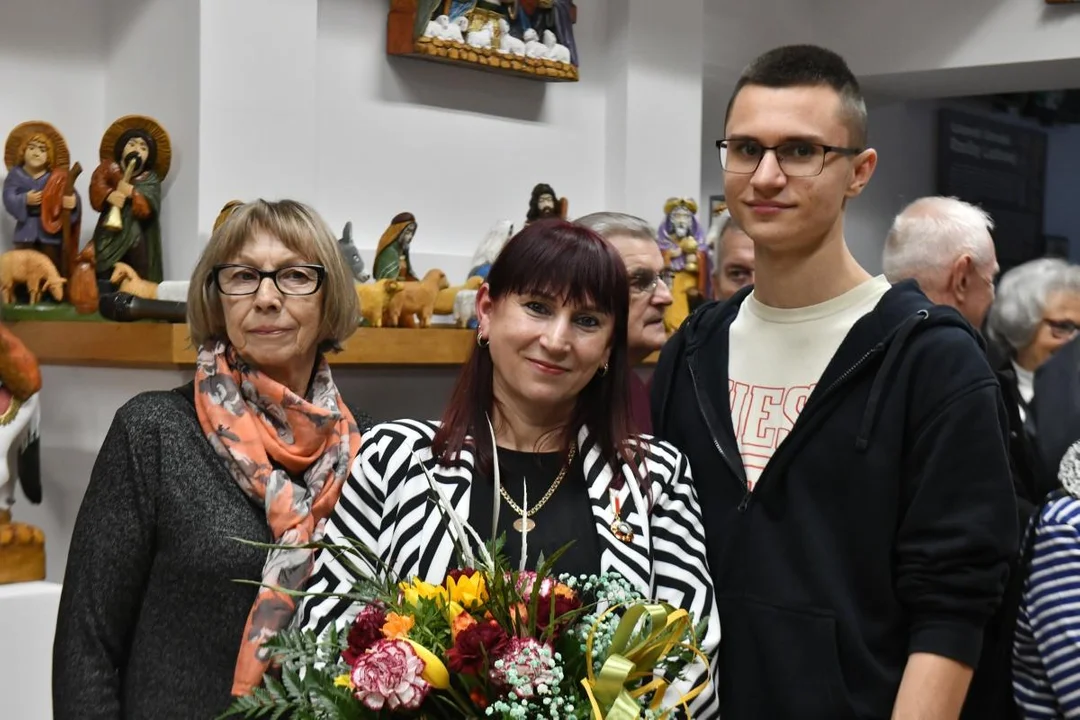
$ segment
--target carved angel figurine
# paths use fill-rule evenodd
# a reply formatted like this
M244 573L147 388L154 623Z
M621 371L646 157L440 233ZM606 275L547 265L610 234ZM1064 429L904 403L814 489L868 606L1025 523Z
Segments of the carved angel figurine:
M39 528L11 521L11 509L14 504L16 481L20 484L27 499L34 504L41 503L40 452L38 443L40 372L36 359L16 336L0 324L0 448L4 452L0 456L0 584L40 580L45 578L44 535Z

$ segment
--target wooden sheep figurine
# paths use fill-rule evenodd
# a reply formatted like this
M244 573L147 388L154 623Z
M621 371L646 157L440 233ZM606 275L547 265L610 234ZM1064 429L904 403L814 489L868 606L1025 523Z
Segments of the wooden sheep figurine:
M420 327L425 328L429 326L439 291L450 286L442 270L433 269L427 272L420 282L411 281L402 283L402 290L390 300L385 320L389 327L417 327L417 320Z
M66 279L62 278L53 262L44 254L35 250L17 249L3 253L0 257L0 298L5 304L15 303L14 287L19 284L26 285L31 305L39 302L46 289L57 302L62 302Z
M118 287L120 292L128 293L134 296L146 299L156 299L158 284L140 278L135 270L127 264L122 262L116 262L109 282Z
M453 286L440 290L437 296L434 311L434 315L451 315L454 311L454 301L459 292L465 290L477 290L484 282L483 278L476 276L469 277L464 285L457 286Z
M382 327L384 314L388 306L389 300L401 290L403 283L396 280L382 279L373 283L355 284L362 316L370 327Z

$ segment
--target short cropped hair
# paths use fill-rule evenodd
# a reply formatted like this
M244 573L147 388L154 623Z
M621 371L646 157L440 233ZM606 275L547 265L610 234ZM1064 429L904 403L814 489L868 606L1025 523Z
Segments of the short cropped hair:
M988 337L1012 355L1032 342L1042 320L1048 298L1056 292L1072 292L1080 294L1080 271L1063 260L1055 258L1040 258L1023 264L1011 269L1002 276L987 321Z
M724 238L731 232L741 231L741 228L728 209L725 209L714 219L707 233L706 240L713 258L715 271L719 273L719 265L722 255Z
M322 301L319 349L324 352L340 350L343 342L357 329L359 322L358 300L351 271L344 261L335 236L323 219L309 206L293 200L267 201L261 199L239 205L213 233L194 270L189 286L187 304L187 318L192 343L197 347L211 340L227 340L224 313L220 295L212 276L214 265L230 262L259 231L269 234L306 261L323 265L326 275L321 291Z
M995 226L991 216L981 208L953 197L931 196L917 199L905 207L895 218L885 241L882 259L883 271L889 281L893 283L913 277L925 288L942 282L953 262L965 254L971 256L977 267L986 267L994 259L993 242L989 235Z
M615 212L597 212L581 217L574 221L577 224L591 230L606 240L615 237L627 237L655 242L657 237L655 228L646 221L636 216Z
M866 105L858 81L842 57L834 52L815 45L790 45L776 48L759 56L745 68L736 85L728 104L725 119L725 128L730 117L735 100L742 88L748 85L754 85L772 88L782 88L812 86L828 86L840 95L842 120L849 130L849 144L860 149L865 147L868 139L868 126Z

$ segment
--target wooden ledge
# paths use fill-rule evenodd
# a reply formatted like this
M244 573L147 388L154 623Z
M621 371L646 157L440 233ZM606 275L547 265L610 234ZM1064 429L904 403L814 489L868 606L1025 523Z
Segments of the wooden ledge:
M152 322L113 323L98 322L19 321L7 325L23 341L43 365L55 365L136 368L184 368L194 366L195 350L190 345L187 325ZM350 366L449 366L463 364L475 343L475 331L449 328L406 329L360 327L346 342L344 352L329 355L330 364Z
M111 322L16 321L5 324L25 343L43 365L174 369L194 367L195 350L190 347L187 325L155 322L115 323ZM421 329L361 327L346 341L344 352L329 355L330 364L340 366L438 367L462 365L467 359L475 346L476 331L447 327L437 327ZM655 353L644 364L655 364Z

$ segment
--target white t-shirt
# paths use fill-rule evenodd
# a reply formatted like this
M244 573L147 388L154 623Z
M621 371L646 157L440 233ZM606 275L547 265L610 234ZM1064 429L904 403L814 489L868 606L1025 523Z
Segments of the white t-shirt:
M891 286L884 276L878 276L837 297L813 306L793 309L781 309L764 306L751 291L730 327L729 359L728 363L729 395L733 426L751 491L778 445L789 433L828 364L855 322L872 310Z

